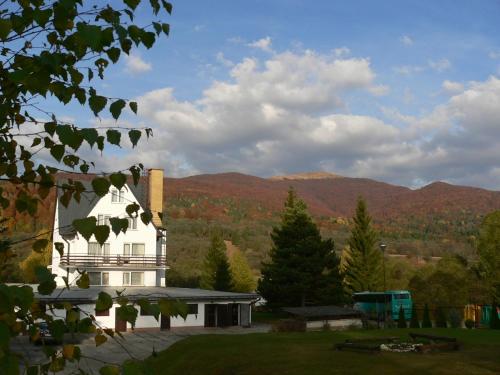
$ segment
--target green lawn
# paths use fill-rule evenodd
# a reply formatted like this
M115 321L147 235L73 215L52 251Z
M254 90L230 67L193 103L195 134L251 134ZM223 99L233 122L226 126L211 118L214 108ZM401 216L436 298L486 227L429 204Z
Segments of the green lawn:
M280 333L233 335L212 335L194 336L177 343L170 348L143 362L150 374L215 374L219 375L246 374L288 374L380 374L500 374L500 331L447 329L422 329L418 332L457 337L463 344L463 348L457 352L425 354L409 353L386 353L374 354L332 350L333 343L342 342L347 338L357 338L381 336L397 336L406 337L410 330L400 329L390 330L363 330L336 332Z

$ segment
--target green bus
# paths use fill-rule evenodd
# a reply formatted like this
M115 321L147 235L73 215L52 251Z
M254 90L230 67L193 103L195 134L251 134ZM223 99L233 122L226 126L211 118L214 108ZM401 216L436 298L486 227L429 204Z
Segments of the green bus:
M391 317L394 320L398 320L400 307L402 306L403 308L406 320L411 320L412 301L410 292L406 290L395 290L397 291L375 292L361 292L353 294L354 305L354 309L361 311L367 315L369 319L384 320L386 315Z

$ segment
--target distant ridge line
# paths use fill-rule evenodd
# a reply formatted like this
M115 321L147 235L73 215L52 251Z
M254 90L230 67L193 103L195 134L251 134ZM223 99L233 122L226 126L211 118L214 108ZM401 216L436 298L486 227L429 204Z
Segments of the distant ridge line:
M344 177L333 173L318 171L320 172L310 172L293 174L285 175L273 176L268 179L274 181L291 180L308 180L329 179L333 179L344 178Z

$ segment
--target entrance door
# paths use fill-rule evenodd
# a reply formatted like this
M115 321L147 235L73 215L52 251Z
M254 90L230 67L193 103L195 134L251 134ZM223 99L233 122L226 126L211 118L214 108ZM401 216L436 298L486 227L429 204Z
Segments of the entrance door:
M217 305L217 326L220 327L226 327L231 325L231 311L230 306L232 305L226 304L219 304L221 305Z
M217 319L217 311L216 309L217 305L211 304L206 304L205 307L205 327L216 327Z
M115 331L120 332L126 332L127 328L127 322L124 320L119 319L118 315L116 310L119 308L115 308Z
M246 327L250 326L250 305L248 304L240 304L240 325L244 327Z
M233 304L229 305L231 308L231 325L233 326L237 326L239 323L239 304Z
M161 314L161 324L160 329L163 330L169 330L170 328L170 316L165 315Z

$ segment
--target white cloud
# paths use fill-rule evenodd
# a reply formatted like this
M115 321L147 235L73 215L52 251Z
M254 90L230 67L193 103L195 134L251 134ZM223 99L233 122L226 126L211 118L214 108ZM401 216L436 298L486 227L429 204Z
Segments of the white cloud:
M197 24L199 25L195 25L193 28L193 29L195 32L199 32L205 29L207 27L203 24Z
M376 96L383 96L388 95L390 91L390 87L386 85L380 85L376 86L373 86L368 89L369 92Z
M139 55L131 53L130 55L126 56L125 61L125 69L128 73L137 74L143 73L151 70L152 68L152 64L147 62L142 59Z
M411 75L417 73L419 73L425 70L425 68L421 66L409 65L405 65L403 66L398 66L393 68L394 71L399 74L404 75Z
M445 93L450 94L452 95L463 91L464 90L464 86L463 84L459 82L455 82L447 80L445 80L442 85L442 89Z
M451 68L451 63L448 59L444 58L443 59L435 60L430 60L429 59L428 64L430 68L437 72L442 72L447 70Z
M500 185L498 121L500 117L500 79L492 77L483 82L472 82L461 88L457 82L445 81L442 87L455 93L442 104L422 115L400 113L399 109L381 107L381 116L367 116L348 112L349 99L356 91L378 95L386 89L375 81L376 76L367 58L336 58L334 53L325 55L309 51L276 53L265 59L245 58L230 69L230 79L214 82L195 100L179 100L170 87L147 92L139 98L139 126L143 123L153 128L154 137L141 142L133 151L109 157L105 162L113 169L139 162L149 166L163 166L169 175L234 171L264 176L272 174L321 169L349 176L369 177L412 186L435 180L446 180L453 183L495 187ZM410 88L406 88L400 96L406 103L414 100Z
M402 44L406 46L410 46L413 45L413 40L410 36L406 35L401 35L403 36L400 36L399 40Z
M260 49L266 52L272 52L272 46L271 48L272 43L272 39L268 36L265 37L255 41L248 44L249 47Z
M227 39L227 42L236 44L240 44L244 43L244 39L239 36L234 36L236 37L231 37Z
M334 54L335 56L341 58L339 57L344 57L349 56L351 52L350 49L344 46L345 47L335 48L334 50Z
M498 51L490 51L489 54L488 53L489 58L494 59L500 59L500 50Z
M226 58L222 52L218 52L216 55L216 60L222 65L226 67L230 67L234 66L234 63L230 60Z

